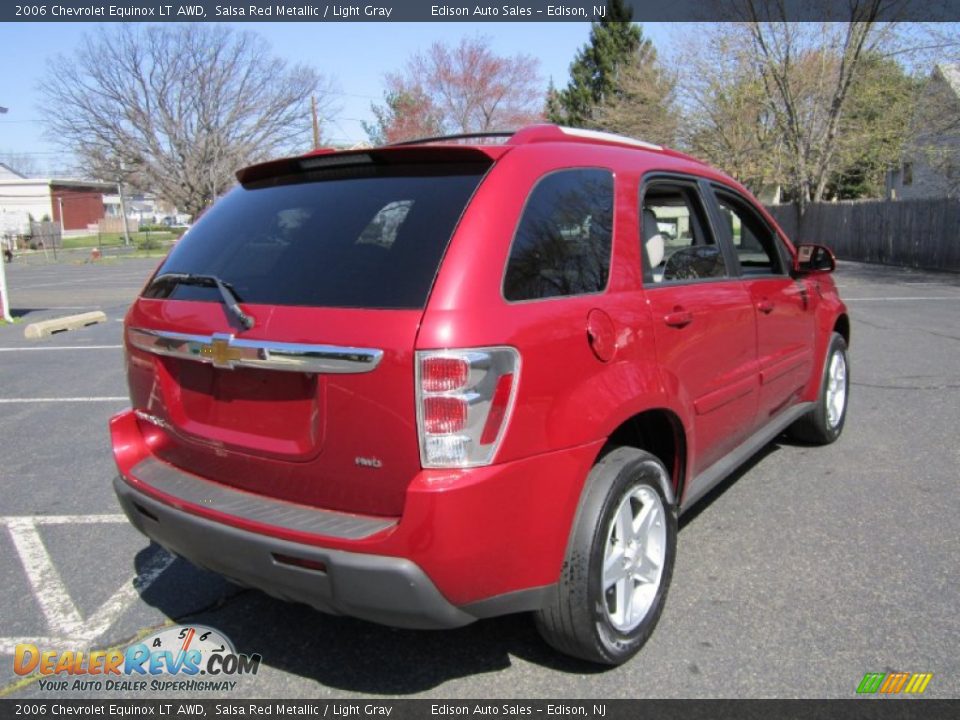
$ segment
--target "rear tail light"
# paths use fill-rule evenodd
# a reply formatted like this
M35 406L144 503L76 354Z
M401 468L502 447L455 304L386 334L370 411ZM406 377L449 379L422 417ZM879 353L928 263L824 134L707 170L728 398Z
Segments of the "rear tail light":
M458 468L488 465L493 461L507 424L516 393L520 360L518 352L512 348L480 348L465 350L417 351L417 414L422 466L426 468Z

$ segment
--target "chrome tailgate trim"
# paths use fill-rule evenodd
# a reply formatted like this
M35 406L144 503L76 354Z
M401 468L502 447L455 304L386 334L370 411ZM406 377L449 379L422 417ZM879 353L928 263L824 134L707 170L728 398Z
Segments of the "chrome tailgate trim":
M238 339L229 334L197 335L137 328L130 328L127 333L130 343L138 349L158 355L207 363L223 369L242 367L292 372L338 374L353 374L372 372L383 358L383 351L378 349L279 342L263 340Z

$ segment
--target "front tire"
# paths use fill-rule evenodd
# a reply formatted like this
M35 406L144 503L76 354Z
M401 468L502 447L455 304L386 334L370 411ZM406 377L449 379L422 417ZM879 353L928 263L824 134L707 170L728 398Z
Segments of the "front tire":
M818 399L813 409L794 423L788 430L789 436L800 441L818 445L827 445L837 440L842 432L845 422L849 396L849 362L846 343L843 337L837 333L833 333L828 348L823 371Z
M608 453L595 465L588 478L585 496L577 515L560 580L548 605L536 614L537 628L547 642L560 652L600 664L619 665L637 653L652 633L660 617L666 598L676 554L677 513L664 497L661 482L669 483L669 474L662 462L649 453L631 447L619 447Z

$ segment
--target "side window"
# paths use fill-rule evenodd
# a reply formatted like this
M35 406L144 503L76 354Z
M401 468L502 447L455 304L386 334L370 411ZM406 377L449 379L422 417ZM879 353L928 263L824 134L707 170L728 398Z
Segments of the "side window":
M685 282L723 278L730 275L721 249L709 231L705 213L695 186L684 183L654 181L646 186L643 192L641 229L645 263L644 278L647 283Z
M597 169L575 169L555 172L542 178L533 189L528 199L512 245L504 279L503 293L506 300L517 301L600 292L606 287L610 267L613 215L613 177L610 171Z
M786 273L784 261L775 232L771 229L758 213L750 207L746 201L734 195L718 190L716 196L723 220L731 234L734 249L744 276L782 274Z

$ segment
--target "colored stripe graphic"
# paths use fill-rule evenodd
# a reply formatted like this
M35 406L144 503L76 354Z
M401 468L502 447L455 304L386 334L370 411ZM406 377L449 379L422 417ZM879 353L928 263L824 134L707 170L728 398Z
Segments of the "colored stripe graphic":
M885 673L866 673L860 684L857 688L856 692L862 694L871 694L877 692L885 677Z
M915 673L913 675L904 691L906 693L918 694L923 693L933 676L933 673Z
M922 694L932 679L934 673L918 673L897 672L893 673L866 673L855 691L859 694L873 694L878 692L882 694L898 694L902 692L912 694Z

